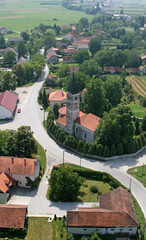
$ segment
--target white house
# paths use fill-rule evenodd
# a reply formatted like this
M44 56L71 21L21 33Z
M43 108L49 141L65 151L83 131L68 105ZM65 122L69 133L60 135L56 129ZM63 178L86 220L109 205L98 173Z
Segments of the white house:
M100 208L80 208L76 211L67 211L67 227L68 233L75 234L87 235L91 235L92 233L96 232L100 234L117 234L129 236L136 235L139 225L135 211L132 199L130 193L121 187L120 187L110 192L99 196L99 202Z
M29 188L29 186L27 184L29 179L33 181L39 176L39 169L40 171L39 160L37 159L26 158L12 157L4 156L0 156L0 173L2 173L2 172L6 174L15 180L15 184L19 186L20 187L24 187Z
M0 94L0 119L12 119L15 112L15 111L17 104L17 96L13 93L7 90L6 91Z

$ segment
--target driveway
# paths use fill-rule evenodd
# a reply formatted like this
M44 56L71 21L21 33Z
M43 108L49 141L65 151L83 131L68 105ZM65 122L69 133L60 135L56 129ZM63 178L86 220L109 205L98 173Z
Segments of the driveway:
M54 203L50 202L46 199L46 195L48 184L46 177L47 173L52 166L59 163L63 162L63 153L64 149L57 145L55 141L50 138L44 129L42 124L43 116L43 111L41 111L37 101L38 92L42 85L45 78L48 74L48 70L47 65L43 73L40 81L34 84L26 99L23 103L22 114L20 118L16 122L15 120L9 124L0 124L0 129L4 129L8 128L13 130L22 125L26 125L31 126L31 130L32 130L37 141L41 144L43 148L47 150L46 154L47 158L47 171L43 178L38 189L33 192L34 196L29 198L29 214L35 215L37 214L41 215L45 215L49 213L55 214L57 213L61 215L68 209L74 209L79 205L76 203ZM126 172L128 168L141 165L146 164L146 150L145 150L135 158L126 158L124 159L105 162L96 161L91 159L81 158L81 165L84 167L104 172L110 173L114 177L119 180L122 184L129 188L131 180L131 191L139 203L146 218L146 206L145 202L146 196L146 190L142 184L134 178L127 174ZM64 158L66 162L74 163L75 164L80 165L80 157L77 155L69 151L65 151Z

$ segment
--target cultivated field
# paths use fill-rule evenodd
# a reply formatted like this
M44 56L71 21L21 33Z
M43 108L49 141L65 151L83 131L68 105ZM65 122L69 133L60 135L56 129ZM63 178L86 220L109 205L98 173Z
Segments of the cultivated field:
M136 93L144 97L146 97L146 78L145 76L141 77L143 76L139 76L131 75L132 76L128 76L126 79L132 86L133 89L135 93Z
M72 23L77 23L81 17L86 17L90 20L94 17L86 14L82 12L72 11L68 10L60 5L61 0L57 1L55 1L49 0L47 5L42 5L43 2L47 2L48 1L21 0L0 0L0 26L2 26L6 27L15 31L30 30L35 27L39 25L41 23L48 25L55 25L53 24L61 25L66 24L68 25ZM51 4L53 3L54 5Z

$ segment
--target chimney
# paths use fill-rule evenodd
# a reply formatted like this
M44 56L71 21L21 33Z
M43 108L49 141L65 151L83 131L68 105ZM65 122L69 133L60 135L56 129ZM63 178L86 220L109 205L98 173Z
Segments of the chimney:
M14 157L11 157L11 163L14 164Z
M26 166L26 158L24 158L24 166Z

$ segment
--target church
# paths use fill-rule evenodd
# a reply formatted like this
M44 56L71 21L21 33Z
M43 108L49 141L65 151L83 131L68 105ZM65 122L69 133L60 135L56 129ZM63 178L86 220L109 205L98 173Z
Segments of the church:
M99 122L100 118L90 113L87 114L81 111L80 110L80 93L77 88L75 79L73 74L67 93L67 99L66 106L63 107L59 109L59 118L57 119L57 123L61 130L80 139L89 143L93 142L97 135L97 131L96 130L99 124Z

